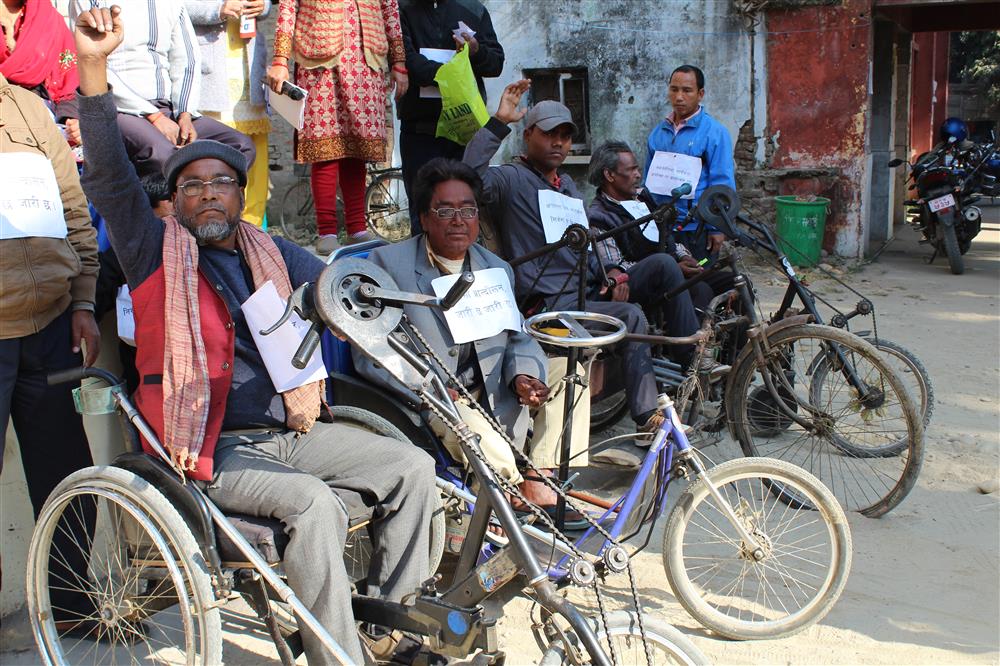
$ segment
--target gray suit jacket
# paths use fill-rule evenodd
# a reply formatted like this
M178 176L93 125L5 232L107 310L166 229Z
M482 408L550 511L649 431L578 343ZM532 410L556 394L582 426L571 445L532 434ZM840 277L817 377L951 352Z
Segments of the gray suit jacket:
M529 423L528 409L522 406L511 387L515 375L523 374L546 381L547 360L537 341L521 331L504 331L496 335L473 343L485 389L482 402L506 429L519 448L523 446ZM428 261L424 235L403 242L377 248L368 256L370 260L388 272L401 290L433 295L432 280L441 276L441 272ZM424 336L433 349L444 361L452 372L456 372L459 346L455 345L442 312L435 308L407 305L403 309L409 320ZM359 373L372 381L401 393L414 402L419 402L415 394L395 381L384 369L353 350L354 363ZM513 271L507 263L478 245L469 247L471 270L503 267L513 285Z

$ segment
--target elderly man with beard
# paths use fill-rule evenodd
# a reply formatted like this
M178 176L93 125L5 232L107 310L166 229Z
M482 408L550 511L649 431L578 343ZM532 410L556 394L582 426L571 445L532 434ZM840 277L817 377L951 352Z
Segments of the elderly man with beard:
M86 10L77 20L80 85L80 122L86 153L83 188L106 221L133 298L139 386L135 402L176 461L221 509L281 520L290 537L283 563L290 585L356 664L365 661L351 609L351 587L342 556L349 514L331 488L348 488L375 500L378 519L372 526L373 553L367 592L396 601L416 591L428 572L429 522L436 503L433 460L417 448L337 423L319 423L324 382L313 382L278 394L240 307L252 293L270 281L284 299L296 287L317 277L324 264L305 250L269 235L241 219L248 160L236 149L213 141L197 141L174 152L164 169L177 217L156 218L128 158L116 120L115 100L107 82L106 58L123 39L120 8ZM335 661L313 634L303 627L303 645L310 665Z

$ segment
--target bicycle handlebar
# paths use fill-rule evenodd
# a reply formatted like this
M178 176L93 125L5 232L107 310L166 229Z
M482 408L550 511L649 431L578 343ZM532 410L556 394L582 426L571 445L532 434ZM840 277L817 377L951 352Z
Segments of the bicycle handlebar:
M47 375L47 381L48 385L53 386L65 383L78 382L85 378L94 378L102 380L109 386L113 386L122 383L122 380L112 373L100 368L80 366L58 371Z

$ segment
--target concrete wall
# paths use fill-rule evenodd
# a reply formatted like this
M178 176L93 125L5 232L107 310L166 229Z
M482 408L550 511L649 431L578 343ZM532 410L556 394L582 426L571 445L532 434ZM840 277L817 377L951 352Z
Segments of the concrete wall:
M872 52L870 0L845 0L837 6L808 7L768 12L768 134L778 137L770 166L777 169L821 169L834 171L830 177L785 181L783 194L809 193L829 197L832 201L823 248L844 256L860 256L866 239L867 205L871 166L867 143Z
M750 41L739 20L729 13L729 4L697 1L665 2L650 0L583 0L575 3L556 0L484 0L507 56L503 76L487 81L488 107L492 113L505 85L521 77L524 69L580 67L588 68L592 147L607 139L625 139L644 159L646 137L653 126L670 110L666 98L666 79L674 67L686 63L700 66L707 76L705 108L728 127L735 144L738 128L750 117ZM519 131L504 144L500 158L503 162L520 151Z

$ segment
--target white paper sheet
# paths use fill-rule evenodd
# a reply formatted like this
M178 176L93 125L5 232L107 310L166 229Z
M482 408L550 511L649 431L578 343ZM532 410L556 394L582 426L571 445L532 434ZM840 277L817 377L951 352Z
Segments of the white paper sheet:
M444 64L450 61L454 56L456 51L452 49L420 48L419 53L432 61ZM420 98L429 98L440 99L441 95L438 87L434 85L429 86L420 86Z
M326 372L319 345L304 370L298 370L291 364L291 360L309 328L309 324L293 313L283 325L268 336L261 336L259 331L269 329L284 313L285 303L279 296L273 282L268 281L245 301L241 306L256 345L277 392L283 392L326 377Z
M560 240L566 228L573 224L578 224L589 229L589 224L582 200L567 196L552 190L544 189L538 191L539 210L547 244Z
M33 237L66 238L67 230L59 188L51 163L43 155L29 152L10 152L0 154L0 230L0 240Z
M452 32L455 38L462 39L462 35L466 35L470 38L473 38L477 33L466 24L462 21L459 21L456 28Z
M515 298L506 271L500 267L474 271L475 281L468 291L451 309L443 313L455 343L459 344L488 338L498 334L504 330L521 330L521 316L515 305ZM436 278L431 284L436 296L441 299L461 276L454 274Z
M304 111L308 96L308 92L304 89L295 86L289 82L289 85L303 92L303 98L297 101L292 99L287 95L275 94L265 83L263 86L268 103L279 115L296 129L302 130L304 122Z
M627 200L619 202L634 220L649 215L651 212L646 204L637 200ZM653 242L659 242L659 233L655 221L650 221L640 228L644 237Z
M135 338L135 328L133 304L128 285L123 285L119 289L116 299L116 316L118 337L124 342L132 347L136 347Z
M646 178L645 185L653 193L663 195L669 195L672 190L688 182L691 186L691 192L682 199L693 199L700 179L702 164L700 158L684 154L660 151L656 151L650 165Z

